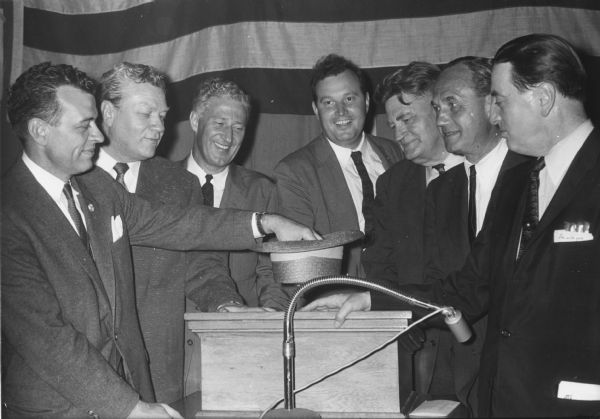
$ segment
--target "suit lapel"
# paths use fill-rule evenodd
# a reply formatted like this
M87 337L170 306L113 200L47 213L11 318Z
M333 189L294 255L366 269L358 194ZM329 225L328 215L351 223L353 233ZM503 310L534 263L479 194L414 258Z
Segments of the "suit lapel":
M370 143L372 147L375 152L379 157L385 170L388 170L394 162L392 158L388 154L369 134L365 134L366 140Z
M112 237L111 216L105 213L102 208L87 189L84 184L75 180L77 187L80 192L79 196L79 200L86 222L90 244L95 264L94 269L95 275L94 279L101 284L102 295L109 303L111 311L114 317L115 311L115 295L116 291L112 249Z
M316 159L319 163L317 170L319 180L324 192L324 197L326 204L329 208L326 213L341 214L341 219L329 220L330 228L334 231L348 229L359 230L358 218L355 209L354 204L339 162L333 150L325 138L321 136L315 147Z
M571 202L574 195L578 192L580 184L589 176L589 172L594 168L597 163L600 152L600 146L597 132L595 129L588 137L579 151L574 158L548 207L544 213L535 231L530 243L531 246L535 241L541 235L543 231L550 227L555 219L567 205Z
M446 224L454 227L455 230L450 234L457 248L462 248L464 245L469 243L467 222L468 214L468 190L467 185L468 181L466 173L463 166L461 163L459 172L452 182L451 192L452 196L449 202L452 203L459 202L460 204L457 210L457 219L454 223L452 220L448 220ZM447 212L448 216L454 212L450 207Z
M223 194L220 205L220 208L233 208L235 207L234 203L244 201L244 186L241 178L238 174L237 167L233 164L229 166L229 171L226 179L225 186Z

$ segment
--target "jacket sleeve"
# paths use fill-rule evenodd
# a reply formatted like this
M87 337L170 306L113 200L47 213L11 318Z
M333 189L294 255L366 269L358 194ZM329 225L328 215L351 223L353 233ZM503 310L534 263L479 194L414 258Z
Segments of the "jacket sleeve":
M212 208L201 205L194 205L183 207L149 202L142 198L128 193L114 182L117 187L110 185L118 196L128 232L131 245L159 247L171 250L242 250L252 248L255 244L251 222L253 212L237 210Z

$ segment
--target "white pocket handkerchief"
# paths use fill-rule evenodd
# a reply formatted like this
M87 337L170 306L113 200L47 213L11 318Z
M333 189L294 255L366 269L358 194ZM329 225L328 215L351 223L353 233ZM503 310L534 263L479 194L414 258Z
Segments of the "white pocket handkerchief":
M593 235L591 233L587 232L568 231L563 229L564 230L554 230L554 243L565 242L571 242L590 241L594 239Z
M113 242L114 243L118 240L123 236L123 226L122 221L120 215L116 215L118 216L111 216L111 226Z
M595 384L566 381L561 381L558 387L557 398L570 400L591 401L600 401L600 384Z

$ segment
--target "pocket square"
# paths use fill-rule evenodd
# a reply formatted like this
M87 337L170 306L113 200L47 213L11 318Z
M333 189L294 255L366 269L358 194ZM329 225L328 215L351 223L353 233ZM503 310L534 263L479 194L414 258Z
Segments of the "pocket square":
M600 401L600 385L598 384L585 383L569 381L560 381L557 393L557 398L570 400L593 401Z
M554 230L554 243L569 242L573 242L590 241L594 239L593 235L588 232L582 232L563 230Z
M111 226L113 242L114 243L118 240L123 236L123 226L122 221L120 215L115 215L117 216L111 216Z

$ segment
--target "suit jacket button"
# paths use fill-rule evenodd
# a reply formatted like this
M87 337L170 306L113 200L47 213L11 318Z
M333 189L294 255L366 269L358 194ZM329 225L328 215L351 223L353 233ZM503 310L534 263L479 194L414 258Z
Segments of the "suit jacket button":
M511 336L511 332L505 329L502 329L500 333L503 337L509 337Z

